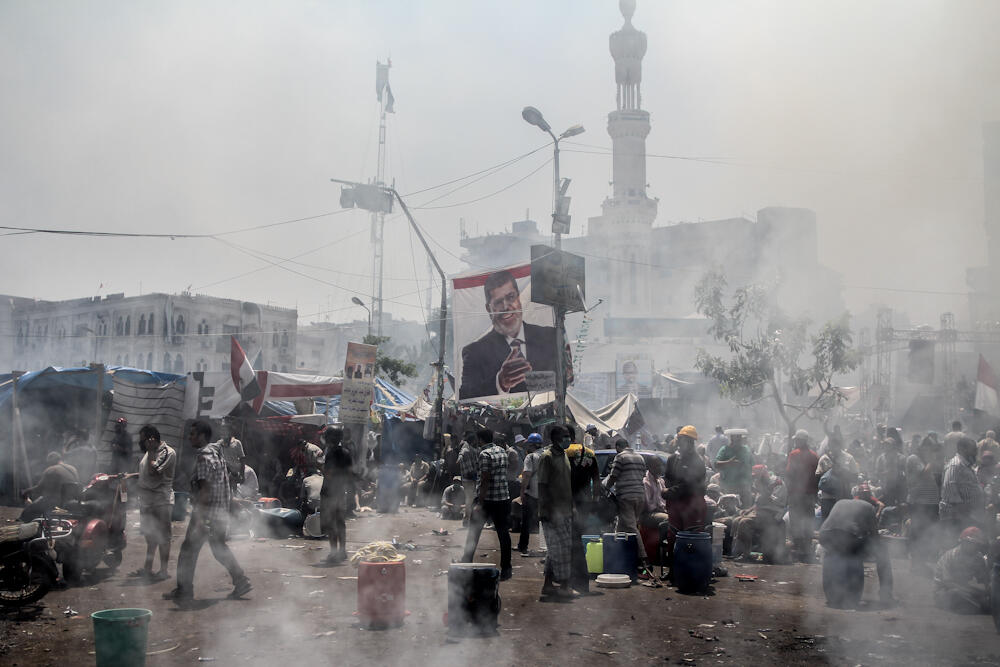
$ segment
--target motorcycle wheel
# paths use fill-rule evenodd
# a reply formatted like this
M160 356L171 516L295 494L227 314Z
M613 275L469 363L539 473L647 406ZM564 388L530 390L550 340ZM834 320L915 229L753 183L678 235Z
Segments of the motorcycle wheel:
M78 585L82 579L82 571L75 557L68 557L62 561L62 575L65 581L71 585Z
M16 572L4 572L2 578L3 584L0 588L0 606L17 607L32 603L45 596L55 583L48 568L40 556L31 556L30 561L25 560L7 565L3 569L14 568L20 570Z
M123 558L122 552L118 550L114 550L104 553L103 561L107 567L114 571L121 565Z

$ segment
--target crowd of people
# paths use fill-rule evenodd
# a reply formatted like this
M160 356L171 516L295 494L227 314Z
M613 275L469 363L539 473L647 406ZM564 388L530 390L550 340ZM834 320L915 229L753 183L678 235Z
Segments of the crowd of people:
M512 577L512 551L531 556L531 537L540 527L547 547L543 595L569 598L590 591L582 535L609 530L637 534L638 577L651 578L653 562L669 567L673 542L680 531L724 531L724 554L737 561L813 563L822 551L824 589L829 605L852 606L860 601L864 559L876 560L881 599L893 601L889 541L905 542L913 573L932 579L935 601L944 608L966 613L989 611L988 550L997 537L997 513L1000 502L1000 445L993 429L976 438L955 422L943 438L932 432L904 437L898 428L881 426L850 438L824 421L824 434L818 441L802 428L789 437L765 433L754 447L747 429L717 426L704 443L693 425L679 427L654 450L633 447L627 438L588 425L580 435L569 425L512 437L484 427L444 435L438 455L430 460L416 454L409 463L385 462L371 480L357 475L347 429L328 425L319 436L324 447L301 440L292 449L284 479L295 482L292 503L306 515L319 511L323 533L329 538L331 564L346 560L346 517L368 504L391 513L401 504L432 507L468 528L462 560L472 561L483 529L494 528L500 540L500 580ZM177 563L177 588L169 595L175 599L190 599L196 558L205 542L231 576L237 598L252 586L226 544L233 498L259 498L260 489L243 445L228 429L213 443L210 423L196 420L187 434L195 455L190 479L193 510ZM147 550L144 566L132 575L157 579L168 577L170 527L178 454L151 425L139 430L140 459L135 484ZM39 483L24 494L36 501L25 514L43 512L63 501L69 486L81 483L80 473L60 452L52 452ZM115 465L127 471L132 444L121 434L113 452ZM647 544L657 544L657 553L648 553ZM152 569L159 551L159 570Z

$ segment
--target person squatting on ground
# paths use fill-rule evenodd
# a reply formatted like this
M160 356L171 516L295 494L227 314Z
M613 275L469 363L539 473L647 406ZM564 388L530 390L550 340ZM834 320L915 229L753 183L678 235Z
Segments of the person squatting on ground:
M962 531L958 545L947 551L939 558L934 573L934 598L936 607L962 614L990 613L990 578L986 558L988 547L986 539L978 527L969 527Z
M353 459L351 452L343 444L343 428L338 425L331 425L324 431L324 438L327 448L324 456L323 473L323 481L320 504L320 514L321 530L327 535L331 550L326 561L333 563L343 562L347 559L346 542L346 518L351 487Z
M229 519L230 491L227 467L217 443L209 444L212 433L211 425L203 420L197 420L190 425L189 442L196 451L196 461L191 477L193 507L184 541L181 546L177 564L177 587L163 597L178 601L193 600L193 582L198 555L207 540L216 560L226 568L232 580L234 588L229 597L233 599L239 598L252 590L252 584L225 542Z
M452 520L462 519L464 515L464 491L460 475L452 478L452 484L445 488L442 494L441 501L441 519Z
M764 464L756 464L752 470L752 490L755 501L754 506L747 510L743 510L733 523L734 542L733 553L738 559L746 561L751 560L751 553L754 542L758 540L766 562L782 562L784 558L784 546L785 540L783 516L787 502L787 489L780 478L772 477Z
M815 511L818 489L818 480L815 473L818 462L818 455L810 446L810 437L807 431L800 429L795 433L792 442L792 450L788 455L786 467L786 485L788 492L789 531L791 535L793 556L799 561L808 563L813 561L812 539L814 534Z
M140 462L137 484L140 512L140 527L146 541L147 547L143 569L132 572L131 576L145 577L157 580L168 579L168 565L171 547L171 521L173 502L173 482L175 474L177 459L175 450L161 440L161 436L156 426L146 425L139 430L139 442L145 453ZM160 556L160 570L154 574L152 570L155 553L158 548Z
M501 551L500 576L501 582L510 579L512 575L511 556L511 541L509 529L510 503L506 474L507 454L506 449L493 443L493 432L488 429L481 429L476 434L477 440L485 446L479 454L479 480L463 556L463 562L472 562L482 531L487 519L492 521L497 533Z
M842 499L834 505L820 531L819 540L825 551L822 575L823 589L829 606L839 608L855 608L860 601L864 586L864 560L875 558L878 577L881 601L886 604L892 603L893 579L891 565L886 544L879 538L875 507L866 501L857 499Z
M646 465L642 456L631 449L627 440L619 438L615 444L617 453L611 464L610 472L604 482L605 490L614 489L618 510L618 532L634 533L637 537L639 564L640 570L648 566L648 559L638 526L639 517L643 514L645 507L645 490L643 482L646 472Z
M539 516L548 551L546 557L543 586L541 592L542 596L553 596L566 599L576 597L571 585L572 567L573 502L570 464L566 454L571 439L568 430L561 426L554 426L550 432L551 445L542 454L538 463Z
M404 484L406 501L409 506L416 507L420 502L420 492L421 486L427 479L431 471L431 467L421 454L417 453L413 462L410 467L405 479L406 480Z
M522 509L521 528L517 550L524 556L529 554L529 541L531 532L538 527L538 478L537 473L538 463L542 454L541 446L543 441L540 433L531 433L526 440L526 445L528 453L524 458L521 485L521 493L520 497Z

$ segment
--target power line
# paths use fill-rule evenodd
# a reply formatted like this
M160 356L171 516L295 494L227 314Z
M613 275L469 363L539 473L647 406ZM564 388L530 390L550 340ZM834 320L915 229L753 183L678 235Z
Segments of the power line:
M463 206L481 201L497 195L519 184L539 171L553 161L551 157L533 170L518 180L494 192L474 199L459 203L436 206L415 206L410 208L417 210L430 210L451 208Z

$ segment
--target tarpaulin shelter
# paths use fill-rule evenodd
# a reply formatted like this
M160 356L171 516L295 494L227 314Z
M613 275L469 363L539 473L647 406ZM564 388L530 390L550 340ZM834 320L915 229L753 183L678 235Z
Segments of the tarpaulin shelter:
M182 412L185 376L120 366L96 367L51 367L27 373L17 379L18 414L8 413L14 394L14 377L10 374L0 376L0 412L10 423L0 428L0 455L10 462L11 450L23 451L24 462L17 467L22 481L27 481L41 471L46 451L61 450L66 440L92 438L95 429L100 429L96 448L99 467L106 467L110 461L110 443L114 435L114 424L121 416L128 420L128 433L134 437L141 426L151 424L157 426L165 440L178 441L183 423ZM5 490L10 491L21 483L8 476L3 481ZM137 459L140 454L137 447L132 451ZM14 447L19 438L24 447Z

